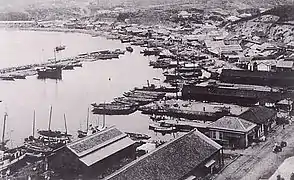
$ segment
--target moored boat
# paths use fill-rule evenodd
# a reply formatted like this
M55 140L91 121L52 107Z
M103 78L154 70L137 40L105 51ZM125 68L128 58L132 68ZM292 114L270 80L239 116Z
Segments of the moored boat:
M157 127L153 130L156 132L159 132L164 134L167 133L171 133L176 132L177 128L176 130L176 127Z
M164 92L170 93L174 93L179 92L179 88L177 87L171 87L163 86L157 87L153 84L149 85L151 86L144 86L141 88L137 88L136 86L135 90L146 91Z
M3 128L1 145L0 150L0 171L1 173L6 170L8 171L17 169L19 168L19 164L23 163L23 161L26 155L25 152L26 154L25 148L24 150L23 146L15 148L10 149L6 147L6 145L8 141L6 140L5 139L5 135L6 123L8 115L9 114L5 113L4 116Z
M78 138L82 138L95 133L103 130L106 129L105 122L105 117L103 117L103 122L102 127L101 125L100 127L98 122L97 126L93 126L91 123L89 126L89 109L88 107L87 116L87 126L86 130L82 130L80 129L76 132L78 132Z
M117 103L107 103L98 104L94 103L93 105L92 103L93 109L94 110L92 110L94 114L114 115L128 115L134 113L137 109L138 107L134 105L123 104Z
M147 140L151 138L149 135L137 133L127 132L125 132L131 139L136 141L143 140Z
M56 52L60 51L65 50L66 46L64 45L59 46L55 47L55 51L58 51Z
M38 79L62 79L62 68L60 67L42 67L44 68L37 69L38 77Z
M126 49L128 52L133 52L133 48L131 46L127 46Z
M25 139L25 146L28 152L35 156L39 156L40 154L47 155L64 146L71 141L70 136L71 138L71 135L67 133L67 128L65 114L64 117L65 127L66 131L65 132L57 131L52 131L50 127L51 127L52 107L50 108L50 112L49 125L48 130L39 130L38 132L39 136L37 137L36 138L34 134L35 130L35 113L34 111L33 131L33 135L28 138Z

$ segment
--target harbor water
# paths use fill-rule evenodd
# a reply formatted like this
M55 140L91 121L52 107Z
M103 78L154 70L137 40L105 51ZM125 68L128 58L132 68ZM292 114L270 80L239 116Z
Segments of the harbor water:
M53 109L51 129L64 131L64 124L63 115L66 114L68 131L75 136L77 135L77 129L86 129L86 123L87 109L91 107L91 103L96 102L98 103L111 101L115 97L122 96L123 92L145 85L148 80L157 84L162 82L153 80L154 77L163 80L162 71L153 69L148 66L150 57L145 57L140 54L141 48L135 46L133 54L127 52L118 59L89 62L83 63L83 67L79 67L74 70L63 71L62 80L58 81L54 80L40 80L35 76L27 77L27 80L5 81L0 81L0 87L1 91L0 96L0 115L8 114L5 138L10 139L9 146L16 146L21 145L24 139L32 134L33 111L36 111L36 129L48 129L50 105ZM53 50L55 46L65 45L66 49L62 52L57 54L57 59L75 56L82 53L108 49L113 50L118 48L125 49L126 45L117 40L111 40L101 37L92 37L89 35L74 33L41 32L19 31L12 31L0 30L0 49L1 55L0 68L36 63L40 63L54 57ZM149 121L149 117L137 112L128 116L105 116L107 126L115 126L123 131L150 134L154 139L163 137L148 130ZM95 125L101 123L103 118L101 115L96 115L90 114L90 123ZM167 135L163 138L172 138ZM3 128L3 122L1 121L1 128Z

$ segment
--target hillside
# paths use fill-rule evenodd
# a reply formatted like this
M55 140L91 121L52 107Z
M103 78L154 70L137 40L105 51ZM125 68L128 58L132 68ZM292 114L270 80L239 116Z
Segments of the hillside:
M144 7L160 5L183 4L195 4L199 5L204 8L237 8L260 7L264 7L266 8L278 5L288 4L294 1L290 0L24 0L0 0L0 10L7 9L19 10L34 5L34 7L47 7L47 8L56 6L57 7L69 7L73 6L78 7L84 6L90 3L100 7L128 6L136 7L140 8Z

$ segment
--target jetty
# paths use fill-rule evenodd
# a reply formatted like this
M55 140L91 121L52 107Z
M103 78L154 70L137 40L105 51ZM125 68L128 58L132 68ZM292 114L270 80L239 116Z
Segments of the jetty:
M18 66L5 68L0 69L0 79L3 80L25 79L26 79L26 76L32 76L38 74L37 70L41 68L46 68L54 66L59 66L64 70L71 70L75 68L76 67L82 67L82 62L92 61L105 60L111 60L117 58L121 55L125 53L125 50L115 49L113 50L101 50L93 52L87 53L82 53L76 56L63 59L59 60L53 60L49 59L49 60L45 62Z

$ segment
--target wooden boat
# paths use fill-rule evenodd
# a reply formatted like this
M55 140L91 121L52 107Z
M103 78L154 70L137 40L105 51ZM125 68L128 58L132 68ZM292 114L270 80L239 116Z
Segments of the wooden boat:
M13 171L19 168L24 164L25 164L25 159L27 155L25 149L22 147L18 147L16 148L10 149L6 151L0 151L0 172L2 172L6 170L11 170Z
M167 124L162 121L163 122L153 122L149 124L149 129L152 130L159 129L163 127L166 128L174 127L172 125L168 124Z
M105 122L105 116L103 116L103 125L101 126L99 126L99 123L97 126L93 127L91 123L89 126L89 109L88 107L87 116L87 129L85 130L80 130L76 131L78 132L78 138L82 138L95 133L103 130L106 129Z
M55 150L64 146L68 143L71 142L71 138L70 140L71 135L67 133L67 129L66 118L64 114L64 120L66 132L57 131L53 131L50 129L51 125L52 110L52 106L51 105L50 112L49 125L48 130L39 130L38 133L39 135L36 139L34 134L35 130L35 111L34 114L33 131L33 135L28 138L25 139L25 146L28 152L29 152L37 156L41 153L47 155L54 152Z
M176 127L157 127L153 130L156 132L159 132L164 134L167 133L171 133L176 132L177 128L176 130Z
M131 46L127 46L126 49L128 52L133 52L133 48Z
M125 54L125 51L120 49L116 49L112 52L114 53L119 54Z
M55 51L58 52L64 50L65 50L66 46L64 45L59 46L55 47Z
M14 75L10 75L15 79L26 79L26 75L16 74L12 74Z
M74 65L70 64L66 64L68 65L63 65L65 66L61 69L66 70L73 70L74 69Z
M93 106L93 110L92 110L94 114L98 114L113 115L128 115L134 113L137 109L138 107L134 105L123 104L117 103L105 103L99 104L93 103L92 106Z
M140 106L148 104L154 101L154 99L147 98L131 97L117 97L119 98L114 98L114 101L117 102L124 104L126 104L136 106Z
M144 86L141 88L135 88L135 90L146 91L164 92L170 93L174 93L179 92L179 88L177 87L169 87L163 86L157 87L153 84L149 85L151 86Z
M43 67L45 68L37 69L38 76L38 79L62 79L62 68L56 67Z
M110 53L108 54L96 54L95 57L96 59L107 60L108 59L119 58L119 54L114 53Z
M140 52L143 54L145 55L143 56L149 56L153 55L158 56L160 54L161 50L157 48L152 48L148 49L145 49Z
M142 98L144 99L144 98L148 99L157 100L162 98L163 96L164 98L165 93L155 94L148 93L148 91L143 91L141 92L135 91L131 92L126 92L122 94L126 97Z
M9 75L7 76L1 76L0 78L1 80L10 81L15 81L14 77Z
M17 169L19 164L23 163L23 161L26 155L25 153L26 153L25 149L22 146L20 147L15 148L11 149L7 148L6 145L8 141L6 140L5 139L5 132L6 122L8 115L9 114L5 113L4 116L3 130L2 139L0 150L0 172L2 172L6 170Z
M131 41L131 39L129 38L121 38L120 41L121 39L121 43L130 43Z
M136 141L141 140L147 140L151 138L149 135L137 133L125 132L131 139Z

